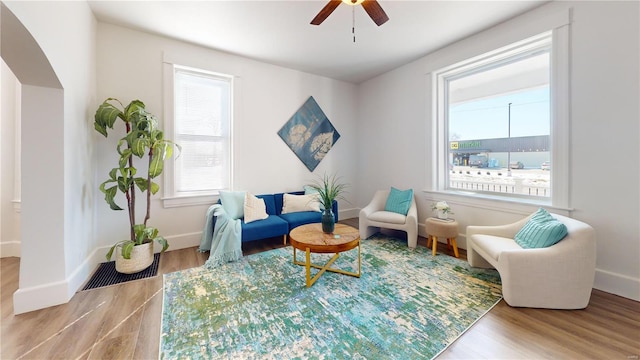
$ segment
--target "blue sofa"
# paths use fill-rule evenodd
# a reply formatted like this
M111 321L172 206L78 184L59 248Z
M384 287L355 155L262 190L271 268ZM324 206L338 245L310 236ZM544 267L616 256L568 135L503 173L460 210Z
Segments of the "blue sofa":
M284 193L270 194L256 195L256 197L263 199L265 202L267 214L269 215L266 219L253 221L247 224L241 218L242 242L247 242L269 238L283 236L285 245L287 241L287 236L292 229L305 224L321 222L321 212L308 211L282 214L283 200ZM338 203L334 200L332 208L336 223L338 222ZM300 195L305 195L304 191L299 191L295 192L290 192L287 194Z

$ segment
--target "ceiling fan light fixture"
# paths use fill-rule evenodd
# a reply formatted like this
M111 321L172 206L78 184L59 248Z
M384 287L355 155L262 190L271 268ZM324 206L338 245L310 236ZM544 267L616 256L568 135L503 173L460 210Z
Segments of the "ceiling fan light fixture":
M357 5L361 4L364 0L342 0L343 3L354 6Z
M380 26L389 20L389 18L378 2L375 0L330 0L311 21L311 25L320 25L342 2L351 6L361 5L372 20L379 26Z

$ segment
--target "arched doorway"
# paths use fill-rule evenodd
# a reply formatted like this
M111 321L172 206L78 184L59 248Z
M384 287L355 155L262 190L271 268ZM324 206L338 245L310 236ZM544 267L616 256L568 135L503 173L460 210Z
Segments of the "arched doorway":
M56 144L46 136L55 137L63 133L64 121L64 91L56 74L41 48L21 22L7 7L4 3L0 3L0 55L22 85L21 104L21 175L21 252L19 289L14 295L14 310L16 314L43 307L38 305L54 302L61 303L68 301L68 294L58 290L51 291L52 298L42 299L42 292L32 290L44 285L58 283L65 278L63 188L57 185L63 182L63 171L50 171L51 166L64 167L62 143ZM48 229L38 225L43 218L50 219L45 222L61 224ZM57 202L57 211L53 211L48 202ZM50 132L52 127L58 127L59 131ZM52 188L46 188L49 181L53 182ZM48 158L56 163L47 165Z

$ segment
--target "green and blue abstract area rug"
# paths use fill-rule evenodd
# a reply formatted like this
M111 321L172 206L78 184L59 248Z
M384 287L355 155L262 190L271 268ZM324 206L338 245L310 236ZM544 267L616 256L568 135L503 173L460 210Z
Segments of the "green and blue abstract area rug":
M305 287L305 267L292 264L293 250L290 246L244 257L241 261L226 264L212 270L197 268L165 274L160 354L163 359L429 359L441 352L501 299L500 277L496 271L470 268L466 261L440 254L434 257L428 248L408 249L405 241L377 234L362 242L362 278L327 272L310 288ZM357 248L341 255L332 267L357 271ZM331 254L312 254L312 263L323 264L330 258ZM298 260L304 261L304 252L298 252Z

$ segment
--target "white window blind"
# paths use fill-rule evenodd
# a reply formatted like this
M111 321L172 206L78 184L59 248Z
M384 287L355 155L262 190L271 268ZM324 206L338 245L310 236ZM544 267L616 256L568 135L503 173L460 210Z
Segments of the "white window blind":
M174 66L174 141L182 147L182 151L175 164L174 175L174 196L186 196L200 194L213 194L219 190L229 188L230 178L230 140L232 79L228 77Z

